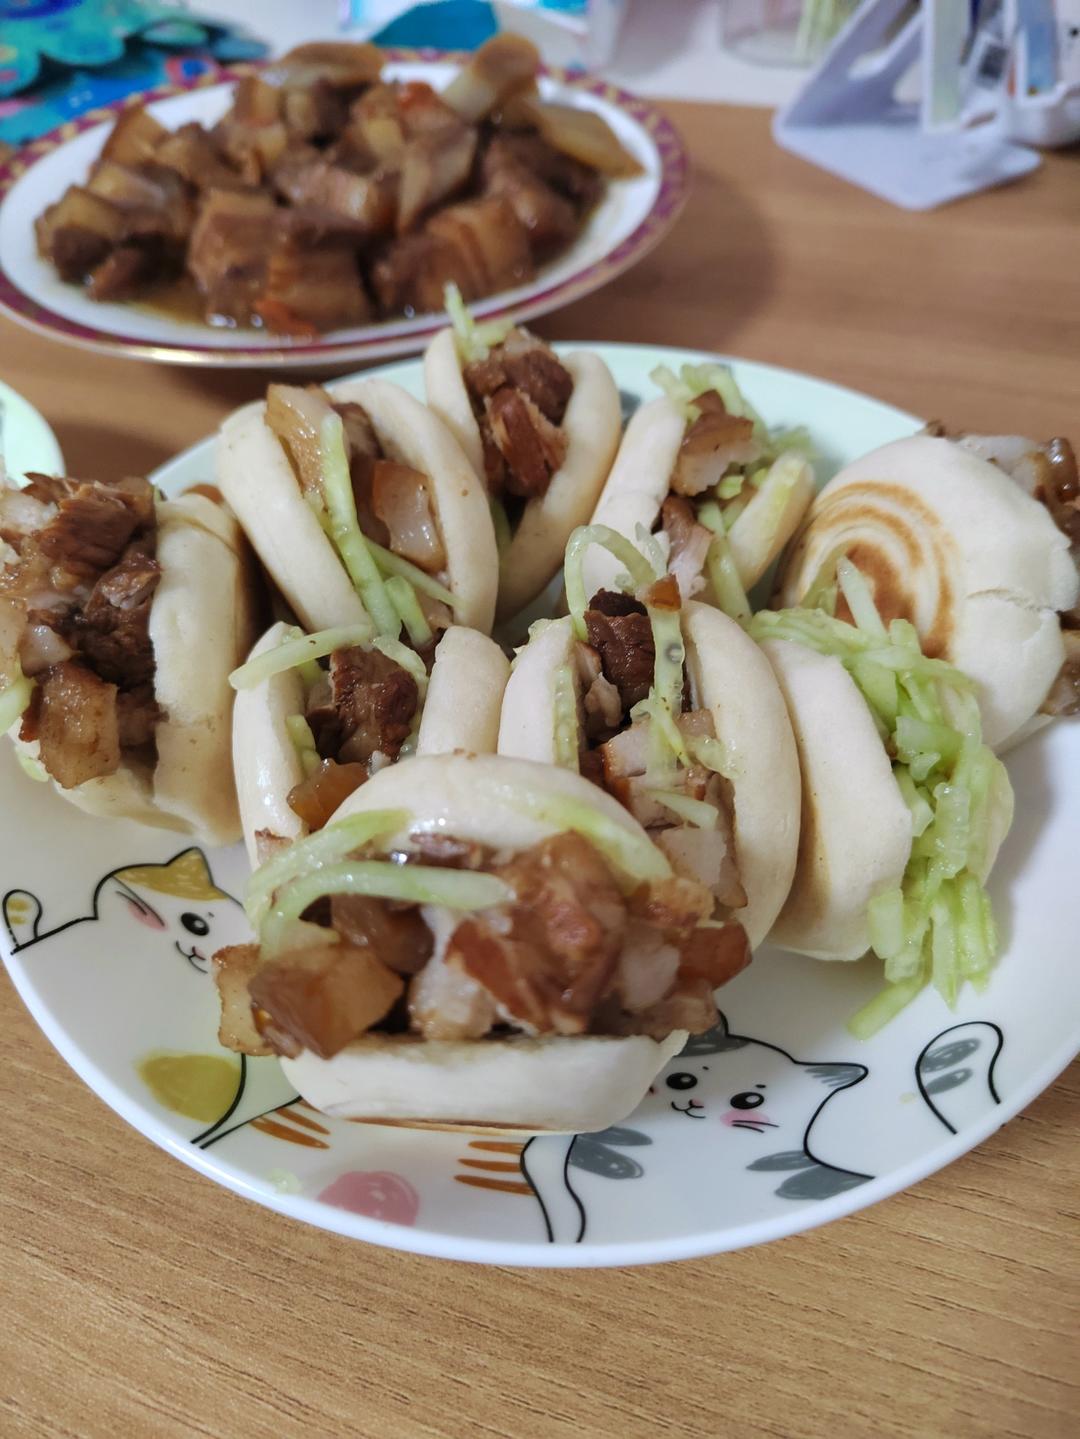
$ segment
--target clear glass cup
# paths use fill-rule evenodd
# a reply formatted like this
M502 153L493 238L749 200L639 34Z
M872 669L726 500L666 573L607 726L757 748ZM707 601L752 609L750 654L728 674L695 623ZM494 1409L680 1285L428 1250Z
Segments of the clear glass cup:
M721 44L732 54L757 64L779 66L808 66L816 62L827 45L856 7L858 0L724 0L721 11Z

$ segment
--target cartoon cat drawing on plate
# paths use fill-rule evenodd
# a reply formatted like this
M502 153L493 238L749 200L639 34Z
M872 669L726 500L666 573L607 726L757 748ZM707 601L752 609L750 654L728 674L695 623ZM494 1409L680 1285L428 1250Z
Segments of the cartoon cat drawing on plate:
M3 898L3 916L16 961L32 970L34 987L59 1022L78 1034L87 1059L122 1087L129 1087L132 1060L149 1096L175 1119L189 1122L191 1141L200 1142L297 1097L275 1061L250 1061L224 1050L217 1042L218 1005L209 963L216 948L248 939L247 922L240 902L216 885L203 851L190 846L166 862L128 864L110 871L95 885L88 912L57 922L51 907L26 890L12 889Z
M825 1199L866 1182L872 1176L835 1165L814 1150L812 1131L819 1112L840 1091L862 1082L868 1072L864 1065L847 1061L820 1063L798 1061L774 1045L730 1032L723 1017L715 1029L694 1038L663 1071L628 1124L597 1134L538 1139L526 1147L521 1165L543 1209L546 1229L554 1243L604 1240L648 1233L648 1211L664 1211L669 1228L673 1206L683 1214L689 1231L742 1194L749 1212L783 1209L793 1201Z

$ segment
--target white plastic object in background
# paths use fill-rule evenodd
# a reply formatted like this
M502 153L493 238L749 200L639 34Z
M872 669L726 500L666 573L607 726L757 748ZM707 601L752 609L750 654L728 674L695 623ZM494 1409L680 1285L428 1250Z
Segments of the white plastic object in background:
M775 116L774 136L783 147L898 206L921 211L1016 178L1037 168L1041 160L1029 149L1011 142L1005 131L1004 108L974 95L971 103L986 110L987 122L966 129L956 116L971 118L964 94L942 80L942 69L959 64L956 35L941 7L956 7L960 0L926 0L914 15L907 0L866 0L837 37L796 98ZM921 59L923 72L921 100L906 100L898 91Z

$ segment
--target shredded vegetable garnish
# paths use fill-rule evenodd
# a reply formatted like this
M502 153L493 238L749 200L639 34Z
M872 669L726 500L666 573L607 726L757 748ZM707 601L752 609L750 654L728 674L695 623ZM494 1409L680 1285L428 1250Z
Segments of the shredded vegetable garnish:
M260 927L260 941L267 955L280 953L295 923L311 905L328 895L362 895L414 904L432 904L462 911L477 911L505 903L515 898L512 889L496 876L479 871L456 870L433 866L402 864L375 859L346 861L325 865L278 888L272 907Z
M509 550L512 539L512 530L506 509L499 496L493 496L490 501L490 509L495 533L497 552L501 558Z
M429 644L433 637L433 632L421 608L414 589L406 580L399 576L393 576L385 580L385 589L409 637L410 643L417 648Z
M715 806L705 801L696 799L681 792L652 788L651 793L653 797L678 817L696 828L707 830L716 830L718 823L718 814Z
M567 544L564 560L564 576L567 604L577 637L583 641L588 636L583 615L592 596L587 594L583 574L584 555L589 546L595 544L607 549L627 570L631 589L640 589L653 583L660 576L636 546L619 533L604 525L580 526L573 531Z
M50 777L42 762L34 756L21 749L16 749L15 756L17 762L27 777L36 782L47 782Z
M398 634L400 621L385 588L376 560L359 525L348 460L344 429L340 416L333 412L323 420L320 435L320 455L327 531L343 563L379 634Z
M306 635L292 626L280 644L251 659L230 674L229 681L233 688L238 690L252 688L278 673L294 668L300 668L339 649L357 645L366 645L372 640L372 628L370 623L332 628Z
M788 639L840 660L861 691L893 760L893 774L912 815L913 848L900 887L874 897L868 912L871 946L884 963L888 988L849 1021L852 1034L866 1039L903 1008L925 986L931 982L952 1007L965 980L984 984L997 950L997 931L982 879L992 834L1012 817L1012 792L1004 766L982 741L980 715L971 680L948 664L923 655L914 626L898 619L885 626L863 576L848 560L837 562L837 582L856 623L848 624L818 610L761 611L749 624L754 639Z
M516 786L505 798L508 805L543 822L578 833L590 841L620 872L629 891L645 881L667 878L671 873L671 868L661 851L642 833L636 834L590 805L552 791L535 791Z
M6 732L20 718L30 702L34 687L34 681L21 674L0 692L0 733Z
M407 811L400 810L369 810L332 822L316 833L291 845L256 869L248 884L245 901L245 910L252 925L257 926L268 911L276 891L283 886L328 865L337 864L375 838L402 830L411 818Z
M444 305L453 330L455 345L462 363L469 363L486 359L490 350L503 342L512 327L512 321L492 321L479 324L470 313L456 284L448 283L444 288Z
M577 692L571 667L567 665L560 665L555 675L553 702L554 716L554 759L556 764L564 768L577 771L579 767L579 726Z
M314 736L307 719L302 715L294 714L286 717L285 725L290 740L303 768L305 776L309 777L320 769L321 763Z
M420 699L425 698L428 682L428 675L424 663L417 653L396 639L386 636L378 636L371 645L411 674L417 685Z
M700 413L694 401L707 391L716 391L729 414L752 420L755 436L763 452L754 465L764 469L784 452L796 450L808 458L814 451L808 431L801 427L792 429L776 428L771 430L740 388L729 366L714 363L698 364L683 364L677 376L668 366L659 366L650 373L650 377L669 398L686 420L691 421ZM760 483L765 477L759 468L752 483ZM738 488L731 490L728 497L738 493Z
M728 542L723 514L716 502L706 502L698 508L698 521L713 534L706 559L706 569L717 606L742 625L750 618L751 608Z
M414 589L446 605L453 610L458 603L453 592L415 565L365 536L366 547L374 557L382 576L398 576L407 581Z

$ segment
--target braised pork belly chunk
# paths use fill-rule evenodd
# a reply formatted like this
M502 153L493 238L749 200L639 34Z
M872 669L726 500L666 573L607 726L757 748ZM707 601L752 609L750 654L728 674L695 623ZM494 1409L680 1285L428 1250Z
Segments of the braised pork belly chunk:
M165 300L179 286L193 289L207 322L257 327L298 339L380 318L438 311L448 282L472 301L530 280L537 266L574 243L610 178L636 173L636 164L597 115L583 122L534 96L539 55L525 40L504 34L482 47L442 95L422 81L386 80L376 47L341 43L305 45L237 83L229 109L210 129L192 121L171 132L142 105L124 111L85 180L71 187L35 221L38 249L63 278L99 301Z
M449 835L415 834L408 849L390 857L401 864L440 864L496 877L506 888L507 902L469 914L368 896L330 894L303 914L309 926L303 944L273 955L253 944L220 951L214 961L223 1007L222 1042L243 1052L297 1055L302 1049L329 1059L367 1032L411 1034L430 1040L473 1040L510 1035L668 1035L674 1028L708 1029L717 1019L712 990L738 973L750 959L745 934L736 921L700 925L715 910L713 897L702 885L678 876L625 890L600 850L580 834L567 831L509 856Z
M20 738L40 744L40 761L50 776L66 789L116 772L124 755L153 759L154 731L161 714L154 698L155 661L149 630L150 607L161 576L156 557L156 517L152 487L143 479L127 479L110 484L31 474L26 488L0 487L0 688L22 675L36 682L32 698L21 719Z

